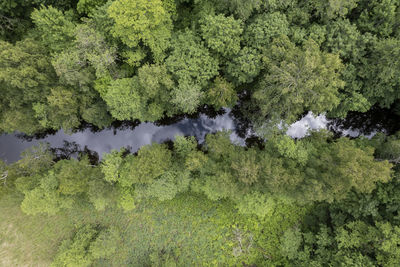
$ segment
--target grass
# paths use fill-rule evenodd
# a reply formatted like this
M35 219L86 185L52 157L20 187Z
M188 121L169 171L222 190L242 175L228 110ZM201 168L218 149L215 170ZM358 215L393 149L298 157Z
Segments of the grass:
M21 212L19 205L22 197L13 193L0 198L0 266L49 266L57 252L59 246L62 240L72 237L77 226L85 224L99 225L103 227L115 226L121 231L122 241L118 249L110 259L97 262L93 266L151 266L150 254L162 255L169 252L177 260L179 266L236 266L243 262L262 262L266 255L274 254L279 245L279 236L273 233L282 234L284 230L296 223L296 216L290 219L275 213L268 218L260 220L254 217L241 216L228 201L215 202L207 200L204 196L191 193L178 196L173 200L160 203L155 201L139 203L134 211L125 213L118 209L109 209L102 212L95 211L93 207L87 206L82 202L77 204L73 209L56 216L28 216ZM241 243L253 244L250 250L242 252L238 257L233 256L235 250L238 251L239 241L234 237L239 230L242 239ZM287 209L286 213L293 215L297 213Z
M19 204L21 200L20 196L14 194L10 194L0 198L0 266L8 267L13 266L49 266L56 251L58 246L63 239L68 237L74 227L62 216L36 216L34 217L26 215L20 210Z

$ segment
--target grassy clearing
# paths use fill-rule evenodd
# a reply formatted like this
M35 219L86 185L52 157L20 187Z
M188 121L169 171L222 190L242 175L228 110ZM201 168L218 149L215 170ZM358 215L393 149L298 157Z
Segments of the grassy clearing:
M21 212L19 205L21 200L19 196L15 195L6 195L0 199L0 266L49 266L61 240L68 237L73 227L67 219L66 221L64 216L38 216L32 217Z
M211 265L217 261L224 262L230 257L232 249L231 227L234 222L233 210L229 207L216 204L198 196L181 196L175 200L162 203L150 202L141 204L134 212L125 213L115 209L98 212L83 206L57 216L28 216L21 212L19 205L21 198L16 195L7 195L0 200L0 266L49 266L53 259L62 240L71 236L76 225L89 224L97 224L106 227L112 225L117 226L123 235L123 242L114 257L105 263L98 262L96 266L143 266L150 265L149 255L156 252L169 251L178 254L182 264Z
M98 225L102 227L108 227L112 225L118 228L122 236L122 241L118 249L110 259L96 262L94 266L151 266L151 255L159 257L167 253L176 259L179 266L215 266L221 264L225 266L235 266L243 262L260 262L268 255L274 255L279 245L279 236L270 233L280 233L298 221L297 215L289 218L274 212L270 217L263 220L240 215L228 201L213 202L200 195L191 195L183 194L172 200L161 203L154 201L139 203L134 211L127 213L115 208L106 210L102 212L96 212L93 208L81 203L65 213L55 216L28 216L22 213L19 206L22 197L15 195L9 195L0 199L0 266L49 266L57 252L59 246L62 240L72 237L76 227L86 224ZM283 213L295 214L288 210ZM240 236L242 248L239 243L238 236Z

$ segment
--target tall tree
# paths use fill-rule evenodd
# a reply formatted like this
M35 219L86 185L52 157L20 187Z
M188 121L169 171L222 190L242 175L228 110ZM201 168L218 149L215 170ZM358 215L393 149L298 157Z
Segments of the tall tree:
M153 144L142 147L138 152L137 156L128 155L121 171L121 175L118 181L124 186L130 186L134 184L145 184L152 183L154 179L161 175L168 170L171 166L171 153L164 145L158 144Z
M188 30L182 33L178 33L173 40L172 44L173 50L165 62L167 68L171 73L173 78L177 80L178 85L172 92L173 97L172 101L184 112L191 113L195 111L195 110L202 100L204 88L211 79L218 74L218 61L212 57L210 53L201 40L192 32Z
M13 45L7 42L0 41L0 88L2 96L0 101L1 115L2 117L0 127L3 131L11 132L17 130L27 133L33 133L43 129L34 117L35 113L32 108L34 103L45 101L47 95L49 95L51 86L57 83L54 75L54 71L49 63L49 58L41 45L33 39L26 39Z
M247 26L244 32L244 39L249 46L262 50L266 49L272 40L272 39L281 35L289 35L289 23L285 14L278 12L272 13L266 13L260 14L254 17L252 21L245 26Z
M350 14L353 9L357 7L357 5L360 0L329 0L325 1L321 0L314 0L309 3L312 8L315 9L315 13L320 17L322 21L329 21L334 19L338 17L344 17L349 14Z
M253 95L253 98L260 109L262 115L271 118L277 118L285 120L288 122L294 122L304 111L311 111L317 114L331 110L339 104L338 90L344 86L344 82L340 79L340 73L343 67L338 55L321 52L317 44L312 40L307 41L302 49L295 46L286 38L281 38L275 40L271 47L270 53L271 57L267 64L267 71L260 80Z
M49 51L56 53L58 53L67 48L68 48L69 44L73 39L75 24L72 20L71 13L65 13L51 6L47 7L41 5L41 8L33 11L31 15L32 19L41 38L42 43L46 46Z
M164 113L171 115L177 110L170 104L171 94L171 90L174 84L164 65L149 65L145 64L138 71L138 75L131 78L118 79L114 81L112 81L105 94L104 99L109 107L112 115L116 118L121 120L128 119L138 119L142 121L154 121L163 117Z
M159 62L163 59L165 50L169 47L169 39L171 35L172 25L170 14L164 9L163 2L160 0L153 0L149 1L145 0L116 0L108 7L108 14L115 22L113 29L113 35L121 39L124 43L130 47L137 47L141 41L142 42L149 47L153 54L155 60Z
M226 17L223 15L210 15L203 18L201 22L202 22L201 28L202 36L205 40L208 47L213 50L225 56L231 56L239 52L240 48L241 34L243 32L241 20L236 20L232 17Z
M400 63L396 59L400 54L400 40L396 38L389 38L385 39L377 40L373 43L373 50L370 57L366 59L364 64L359 73L365 82L363 89L363 93L369 100L373 104L377 103L383 107L389 107L395 101L400 98L400 81L399 77L400 69Z

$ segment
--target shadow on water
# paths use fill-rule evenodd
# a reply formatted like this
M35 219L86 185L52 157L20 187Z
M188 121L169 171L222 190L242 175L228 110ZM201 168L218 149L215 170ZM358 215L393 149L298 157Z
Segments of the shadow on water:
M224 114L225 114L226 111L222 108L218 110L214 110L216 109L211 106L205 105L201 107L194 113L190 114L179 114L172 117L165 116L165 117L159 120L154 122L154 125L159 126L167 126L173 124L175 124L187 118L188 119L197 119L203 114L208 117L208 118L213 119Z
M69 142L65 140L63 142L63 146L61 147L50 148L50 150L53 154L56 162L61 160L74 158L79 159L86 157L89 159L90 164L95 165L99 164L100 160L99 154L95 151L90 149L86 146L83 147L75 142ZM128 146L129 147L124 147L124 151L123 156L124 157L130 154L137 155L137 151L132 152L132 148ZM168 140L161 143L164 144L172 151L174 143L172 140ZM199 150L201 147L201 145L198 145Z
M231 115L233 119L235 126L235 131L238 136L242 138L246 138L248 136L249 132L252 128L252 123L250 117L251 116L246 116L245 113L250 114L254 114L258 112L254 110L253 110L251 106L249 105L250 101L250 94L244 90L240 93L238 102L233 108L231 112Z
M249 148L252 147L257 147L262 150L265 146L264 144L264 140L261 138L255 135L251 135L245 139L245 146Z
M77 128L71 130L71 134L82 132L89 131L93 133L97 133L101 132L105 130L113 130L114 134L118 131L129 130L133 130L142 123L138 120L133 121L113 121L110 126L104 128L100 128L92 124L82 121L81 125ZM59 130L48 129L46 131L33 134L34 135L29 135L22 133L16 133L15 136L20 139L26 141L31 142L32 140L36 140L45 139L50 136L55 135L61 131Z
M94 165L98 163L99 161L99 156L97 152L93 150L91 150L86 146L84 146L83 150L80 145L75 142L69 142L65 140L63 141L63 145L62 147L50 148L50 151L55 155L55 159L56 161L65 159L76 158L80 159L81 158L86 157L89 159L90 163Z
M400 130L400 116L396 114L394 109L389 109L381 108L374 106L369 111L364 113L358 112L349 112L346 118L342 119L338 118L331 119L328 125L328 129L334 132L335 136L346 135L354 137L359 135L370 136L378 132L383 132L388 135L391 135L395 133Z
M53 135L57 134L58 130L57 130L50 129L43 132L36 133L32 135L28 135L23 133L15 133L15 136L20 139L23 140L30 142L30 141L34 140L43 139L51 135Z
M74 129L71 133L65 133L62 129L58 131L51 130L30 136L20 133L0 135L0 158L9 162L13 162L19 159L22 151L41 142L47 142L53 148L55 153L59 159L73 157L78 157L82 151L94 158L100 158L105 153L109 152L114 149L118 150L123 147L129 147L130 151L134 153L142 146L153 143L162 143L174 139L176 135L187 136L193 136L201 143L203 142L206 134L224 130L229 130L235 133L235 125L229 109L224 109L216 110L212 107L204 106L195 113L190 115L179 115L172 118L165 118L154 123L135 121L114 121L111 126L104 129L100 129L90 124L84 123L78 129ZM240 139L237 135L231 134L231 140L244 144L244 140Z
M225 114L226 112L223 108L216 110L210 106L205 105L198 109L195 113L189 114L179 114L172 117L165 117L157 121L150 123L156 126L167 126L179 123L186 118L196 120L203 114L210 119L214 119L218 116ZM94 133L98 133L107 130L113 130L114 135L119 131L130 130L132 131L142 123L142 122L138 120L130 121L120 121L116 120L112 122L110 126L104 128L100 128L92 124L82 121L81 125L71 131L72 134L87 131ZM23 133L16 133L15 136L20 139L30 142L33 140L37 140L44 139L52 135L56 135L60 130L48 129L48 130L41 132L36 133L32 135L28 135Z
M173 145L172 141L177 135L184 136L194 136L198 141L200 146L204 141L206 134L224 130L231 130L231 141L243 146L264 148L263 140L257 136L253 134L251 121L245 114L252 111L244 107L242 102L246 97L245 93L233 110L225 109L216 110L211 107L204 106L195 113L190 115L178 115L171 118L165 118L154 123L135 121L114 121L111 126L101 129L86 123L82 124L80 128L74 130L72 134L67 134L62 130L56 131L52 130L30 136L18 133L0 136L0 157L9 162L13 162L19 159L22 151L41 142L48 142L52 148L58 159L74 157L79 158L86 154L93 163L98 161L104 153L125 147L127 152L136 153L140 147L153 143L165 143L169 146ZM361 135L368 136L380 131L391 135L400 129L400 116L396 115L393 110L374 107L366 113L350 112L345 119L335 119L327 120L324 115L316 116L309 114L305 115L297 122L291 125L287 134L294 138L303 138L307 133L307 129L317 129L326 128L332 131L338 136L347 135L354 137Z

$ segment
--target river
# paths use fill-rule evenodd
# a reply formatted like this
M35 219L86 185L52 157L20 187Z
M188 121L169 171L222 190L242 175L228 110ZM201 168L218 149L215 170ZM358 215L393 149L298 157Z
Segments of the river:
M99 159L103 154L122 147L127 147L132 152L136 152L140 147L155 142L160 143L174 139L176 135L187 136L195 136L200 143L204 142L206 134L229 129L232 132L230 136L232 142L241 145L246 145L246 139L255 135L250 128L238 131L238 123L230 109L223 109L219 113L211 114L199 113L194 117L184 116L174 120L152 123L148 122L138 123L120 123L101 130L90 127L85 127L71 134L67 134L63 130L31 137L16 133L12 134L4 134L0 136L0 159L10 163L17 161L20 157L20 153L26 149L40 142L47 142L51 147L66 154L84 150L96 155ZM391 134L398 130L399 117L385 110L373 110L366 113L357 113L351 114L344 120L339 119L329 120L323 115L315 116L310 112L299 120L288 127L287 134L294 138L301 138L307 135L308 129L328 129L339 135L347 135L353 137L361 135L369 137L380 131Z

